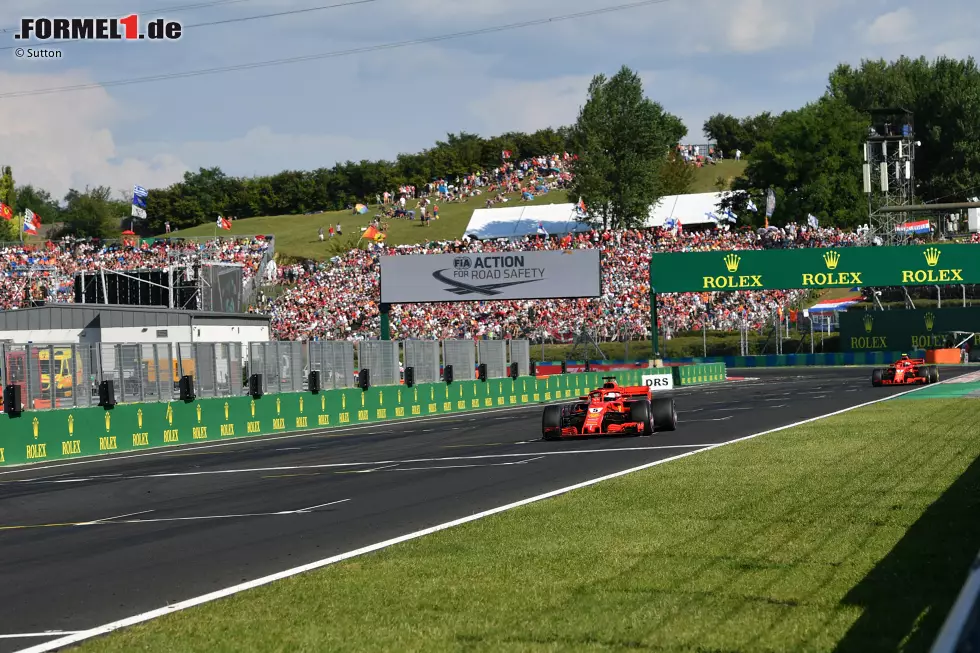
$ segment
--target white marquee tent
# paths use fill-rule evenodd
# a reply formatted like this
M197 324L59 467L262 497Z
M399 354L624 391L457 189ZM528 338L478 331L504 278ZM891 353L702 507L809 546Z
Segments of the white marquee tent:
M527 205L493 209L478 209L474 211L464 233L468 236L479 239L514 238L536 235L540 225L549 235L589 231L590 226L579 221L575 203L542 205ZM652 207L645 225L647 228L664 227L671 219L685 225L717 224L718 220L710 218L708 214L723 215L718 206L723 193L703 193L663 197L656 206Z

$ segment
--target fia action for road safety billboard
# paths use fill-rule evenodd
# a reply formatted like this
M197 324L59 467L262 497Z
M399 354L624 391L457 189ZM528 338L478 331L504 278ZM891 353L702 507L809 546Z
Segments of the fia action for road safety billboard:
M580 298L601 296L600 250L563 250L496 253L473 253L380 257L381 279L381 302L388 304L505 300Z
M654 254L651 258L651 284L657 293L812 288L833 288L966 284L980 283L980 244L936 244L917 246L816 248Z

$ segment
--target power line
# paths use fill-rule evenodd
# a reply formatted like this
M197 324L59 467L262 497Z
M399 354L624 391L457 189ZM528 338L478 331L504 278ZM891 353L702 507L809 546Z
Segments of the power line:
M160 13L175 13L197 9L208 8L233 4L239 4L243 2L250 2L254 0L212 0L210 1L184 5L171 5L167 7L144 11L145 14ZM0 28L0 33L4 33L19 32L21 27Z
M154 75L134 78L22 91L0 93L0 99L35 96L170 80L284 65L401 48L417 45L501 32L616 12L636 8L666 3L671 0L643 0L636 2L552 17L411 40L295 57L189 71Z
M300 14L343 7L373 3L378 0L347 0L349 1L336 4L284 11L260 15L225 19L182 26L182 30L202 27L219 25ZM60 47L66 44L84 42L93 43L97 42L83 39L70 39L53 42ZM0 51L15 49L24 45L0 46ZM224 0L227 1L240 2L245 0ZM147 15L155 12L143 12Z

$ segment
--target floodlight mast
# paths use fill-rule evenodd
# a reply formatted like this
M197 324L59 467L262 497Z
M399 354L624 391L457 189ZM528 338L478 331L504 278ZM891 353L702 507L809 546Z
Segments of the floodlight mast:
M891 207L907 207L914 202L915 182L914 168L916 149L919 145L915 136L913 113L903 108L869 110L871 121L867 139L863 145L863 188L868 200L869 224L872 236L880 238L882 244L896 244L905 238L906 234L896 228L908 221L908 213L900 211L881 211Z

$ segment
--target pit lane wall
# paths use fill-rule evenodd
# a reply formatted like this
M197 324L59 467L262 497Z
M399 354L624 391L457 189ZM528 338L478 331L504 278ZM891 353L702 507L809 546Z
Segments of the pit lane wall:
M446 415L483 409L529 405L579 396L602 384L602 376L615 376L622 385L642 385L644 376L665 376L673 374L669 368L549 376L418 385L411 388L400 386L380 386L362 390L357 388L309 393L272 394L255 399L248 397L201 399L190 402L119 404L109 411L99 407L25 412L15 418L0 414L0 466L47 462L193 443L222 441L235 438L354 426L404 418ZM723 366L691 366L680 384L707 383L725 379Z
M677 364L686 365L693 364L722 363L728 368L771 367L814 366L843 366L847 365L866 366L880 366L887 365L897 360L905 353L914 358L925 358L927 352L920 350L914 350L905 352L886 352L882 351L771 355L749 356L734 356L699 358L667 359L664 363L670 365Z

